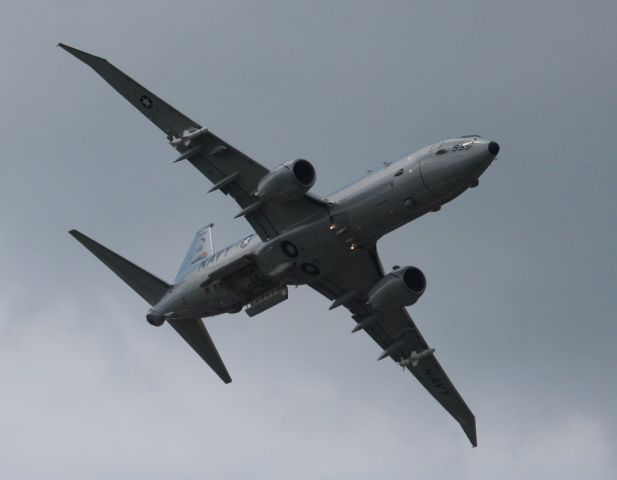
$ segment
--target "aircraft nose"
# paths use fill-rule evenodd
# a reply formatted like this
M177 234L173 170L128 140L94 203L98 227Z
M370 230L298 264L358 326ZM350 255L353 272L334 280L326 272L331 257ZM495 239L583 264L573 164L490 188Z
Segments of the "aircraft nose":
M498 143L494 141L491 141L488 145L488 149L489 153L495 156L499 153L500 149L500 147Z

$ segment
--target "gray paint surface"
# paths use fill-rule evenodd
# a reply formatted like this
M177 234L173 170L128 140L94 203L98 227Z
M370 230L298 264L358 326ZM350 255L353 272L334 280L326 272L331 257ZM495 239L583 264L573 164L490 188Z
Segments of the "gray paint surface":
M356 2L318 5L195 3L90 6L42 3L5 7L0 18L0 56L5 67L0 82L3 173L0 177L1 253L4 274L0 302L0 377L3 385L0 448L0 473L11 478L140 476L196 478L206 473L223 477L284 478L292 470L301 478L370 478L411 473L429 478L612 478L616 467L615 356L615 175L615 3L469 3L364 5ZM75 225L162 277L172 277L195 229L214 220L216 243L229 244L248 230L243 219L231 220L238 208L223 195L204 195L210 185L190 166L170 165L174 158L158 131L55 46L59 40L101 53L190 116L269 167L298 156L311 159L319 173L315 191L328 192L365 171L440 138L476 132L499 140L504 153L481 180L481 187L379 242L384 265L415 263L427 273L429 288L412 313L475 409L482 446L473 451L427 395L392 366L374 362L378 349L369 339L348 335L353 323L341 309L326 313L329 302L307 289L289 292L293 299L256 318L224 317L208 325L230 365L240 365L230 389L203 372L203 364L169 332L166 337L143 321L144 303L86 255L65 232Z
M437 211L468 189L478 186L479 178L500 151L498 143L473 135L439 141L395 162L383 162L383 167L342 189L336 195L319 198L307 191L315 184L315 168L304 158L282 163L271 171L183 114L105 59L59 42L60 47L89 66L141 113L164 132L171 145L182 155L174 163L185 159L214 184L207 192L220 191L234 199L243 210L233 218L244 217L259 236L259 242L250 242L256 235L250 235L217 252L212 251L212 223L197 232L173 284L168 283L73 228L69 233L151 305L145 317L152 326L171 325L227 385L232 379L202 319L226 313L238 313L246 306L245 312L251 317L288 299L288 286L308 285L333 302L328 310L344 305L358 324L352 332L362 329L384 350L377 360L388 357L410 372L461 426L473 447L477 446L476 422L473 414L450 380L405 308L416 303L425 290L426 276L416 267L395 267L391 273L385 272L375 245L383 236L427 213Z

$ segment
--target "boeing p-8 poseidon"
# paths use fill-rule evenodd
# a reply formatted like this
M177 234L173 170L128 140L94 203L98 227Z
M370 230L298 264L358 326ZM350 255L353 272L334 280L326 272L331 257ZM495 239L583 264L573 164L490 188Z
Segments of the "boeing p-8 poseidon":
M244 217L255 231L222 250L212 251L211 224L198 231L173 283L163 281L76 230L69 232L152 306L145 316L150 324L158 326L168 322L226 384L231 378L201 318L244 310L252 317L287 299L288 285L307 285L331 300L330 309L341 307L347 308L356 324L352 332L365 331L383 350L378 359L389 358L412 373L427 390L460 424L473 445L477 446L475 417L451 382L405 308L416 303L425 291L427 281L422 271L414 266L396 267L389 273L383 270L375 245L382 236L454 199L469 188L477 187L479 178L499 153L499 145L478 135L467 135L431 144L397 161L385 162L381 168L323 199L310 193L316 177L314 166L305 159L293 160L269 170L181 113L102 58L59 44L67 51L91 67L163 132L179 155L176 161L188 161L213 183L211 189L231 196L239 205L238 217Z

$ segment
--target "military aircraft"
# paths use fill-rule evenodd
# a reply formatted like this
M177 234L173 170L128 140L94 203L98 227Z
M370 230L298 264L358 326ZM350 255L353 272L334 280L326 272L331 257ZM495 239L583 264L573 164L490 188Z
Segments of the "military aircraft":
M394 162L386 162L378 169L328 196L321 198L309 192L316 179L315 167L306 159L296 159L269 170L165 102L104 59L63 44L58 45L88 65L162 131L179 154L175 162L188 161L213 183L210 192L219 191L232 197L241 208L235 217L245 217L255 232L218 251L213 250L211 224L197 232L173 284L165 282L76 230L69 232L152 306L145 316L150 324L158 326L168 323L202 358L226 384L231 378L202 320L205 317L244 310L250 316L256 315L287 299L289 285L307 285L331 300L330 310L342 306L349 310L356 324L352 332L365 331L383 350L378 360L389 357L402 367L408 369L438 402L458 421L473 446L477 446L475 417L451 382L405 308L416 303L425 291L426 279L422 271L414 266L396 267L390 272L384 271L375 244L382 236L454 199L466 190L478 186L478 179L499 153L499 145L478 135L466 135L437 142Z

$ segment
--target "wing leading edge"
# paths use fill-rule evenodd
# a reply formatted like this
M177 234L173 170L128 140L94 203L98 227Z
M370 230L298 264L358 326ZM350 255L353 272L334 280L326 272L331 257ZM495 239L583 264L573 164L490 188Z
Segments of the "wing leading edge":
M428 351L429 347L405 308L391 310L376 315L365 303L368 292L384 274L376 250L360 250L353 257L329 274L322 277L310 286L331 300L344 299L341 303L349 310L358 324L354 332L363 328L394 361L409 358L412 353L426 352L427 356L419 361L416 366L408 363L407 368L436 400L457 420L473 446L477 446L475 417L452 383L432 352Z

